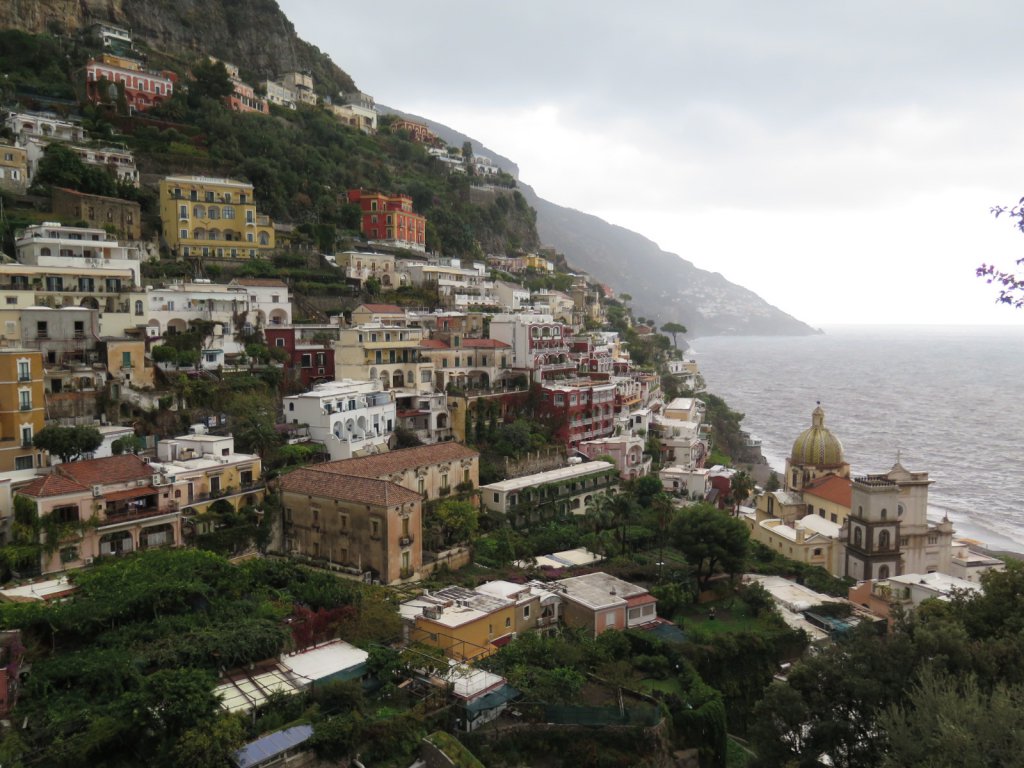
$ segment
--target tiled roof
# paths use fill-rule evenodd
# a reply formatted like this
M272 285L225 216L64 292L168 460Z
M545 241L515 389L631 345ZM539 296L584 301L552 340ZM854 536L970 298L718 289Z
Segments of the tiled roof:
M804 487L804 493L850 508L852 499L851 480L830 475L813 481Z
M463 339L462 345L466 348L501 349L510 348L510 345L500 340L487 338L479 339Z
M359 307L357 307L355 311L364 310L374 313L391 314L404 314L404 309L400 306L389 304L364 304Z
M380 477L431 464L480 456L478 452L456 442L450 441L441 443L402 449L365 457L339 460L317 465L318 470L345 475L365 477Z
M233 282L239 285L258 287L274 287L287 288L287 284L280 279L268 278L236 278Z
M15 492L19 494L39 498L86 492L89 488L69 478L55 473L38 477Z
M127 454L125 455L65 463L58 466L56 471L87 486L99 484L112 484L148 478L156 472L137 455Z
M421 495L396 484L378 479L339 474L316 467L306 467L289 473L281 478L280 485L283 490L301 494L375 505L388 505L401 504L421 500Z
M449 345L445 341L438 339L422 339L419 344L420 348L433 349L450 349Z

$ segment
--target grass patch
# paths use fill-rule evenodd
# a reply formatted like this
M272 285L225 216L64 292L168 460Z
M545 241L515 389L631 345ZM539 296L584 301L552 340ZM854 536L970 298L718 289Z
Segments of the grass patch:
M673 619L688 633L695 631L712 635L745 632L758 633L775 629L777 624L768 616L754 616L749 607L737 597L729 596L722 599L697 605L689 605L680 610ZM714 619L709 617L714 607Z

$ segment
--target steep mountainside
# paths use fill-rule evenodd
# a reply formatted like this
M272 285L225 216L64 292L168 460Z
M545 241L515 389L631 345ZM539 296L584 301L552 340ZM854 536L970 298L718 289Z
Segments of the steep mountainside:
M519 188L528 202L537 212L537 229L543 243L564 253L570 266L583 270L622 293L634 296L633 305L638 315L652 317L660 322L681 321L692 335L807 335L818 331L766 302L754 292L728 281L720 274L703 270L675 254L664 251L652 241L635 232L609 223L595 216L549 202L539 197L532 188L520 182ZM518 178L519 166L475 140L445 125L389 107L379 107L384 111L424 122L448 144L461 147L466 140L472 141L475 152L491 157L497 165Z
M75 32L97 21L107 21L130 28L138 38L147 40L150 48L174 53L185 63L205 52L236 64L250 80L279 76L291 70L311 70L319 89L328 94L354 90L353 80L317 48L298 38L292 25L274 0L0 0L0 28L20 29L33 34Z

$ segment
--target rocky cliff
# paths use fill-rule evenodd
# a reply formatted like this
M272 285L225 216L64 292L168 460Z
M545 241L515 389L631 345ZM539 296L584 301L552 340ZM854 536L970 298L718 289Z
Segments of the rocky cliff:
M691 338L700 335L806 335L819 332L765 301L753 291L730 282L721 275L700 268L675 254L664 251L656 243L637 233L609 223L595 216L546 201L527 185L520 183L519 188L527 201L537 212L536 224L542 243L563 253L570 267L582 270L621 293L633 295L632 306L638 316L654 318L660 323L672 321L684 323ZM515 163L467 136L445 125L378 104L380 110L424 122L448 144L461 147L465 141L472 141L475 153L489 156L500 167L518 178L519 170Z
M13 28L32 33L74 33L98 21L111 22L128 28L151 48L185 61L203 54L211 54L238 65L247 78L254 80L277 77L287 71L308 70L313 73L319 91L330 94L355 89L352 79L317 48L299 39L293 26L274 0L0 0L0 28Z

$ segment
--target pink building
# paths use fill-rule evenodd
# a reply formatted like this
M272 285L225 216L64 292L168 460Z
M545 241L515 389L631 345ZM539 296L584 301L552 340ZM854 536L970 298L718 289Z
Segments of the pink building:
M605 456L613 458L622 480L633 480L651 473L651 458L644 456L644 442L643 438L626 435L614 437L605 437L581 442L577 447L578 452L591 459L595 459L600 456Z
M90 60L85 67L86 91L87 98L94 103L103 103L116 101L116 96L104 86L120 86L130 111L144 111L173 96L176 75L168 71L154 72L143 70L141 62L131 59L105 54L98 59Z
M137 455L123 455L59 464L51 474L40 476L16 492L33 501L41 518L48 517L60 525L61 538L52 552L42 554L41 570L45 574L86 566L99 556L114 556L152 547L181 545L181 518L177 505L171 497L171 483Z

